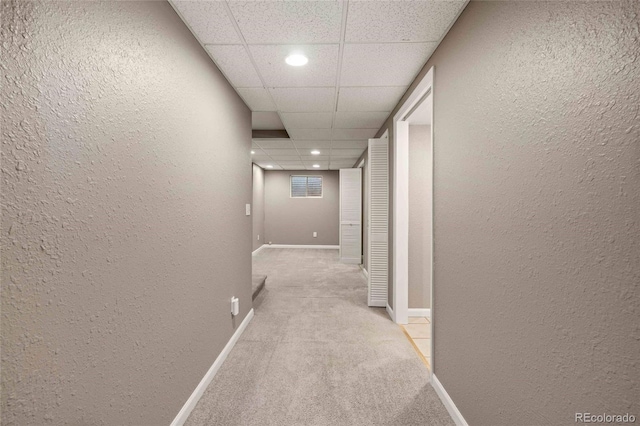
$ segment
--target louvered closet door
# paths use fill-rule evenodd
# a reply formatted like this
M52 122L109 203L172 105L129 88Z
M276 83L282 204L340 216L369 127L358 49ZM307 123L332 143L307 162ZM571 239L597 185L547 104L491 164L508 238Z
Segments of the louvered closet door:
M368 162L368 168L370 189L369 204L369 242L368 306L385 307L387 303L388 291L388 275L389 271L388 246L389 180L388 149L389 151L388 137L386 133L381 139L369 139Z
M340 169L340 260L344 263L350 263L361 264L361 252L362 236L361 232L362 212L361 169Z

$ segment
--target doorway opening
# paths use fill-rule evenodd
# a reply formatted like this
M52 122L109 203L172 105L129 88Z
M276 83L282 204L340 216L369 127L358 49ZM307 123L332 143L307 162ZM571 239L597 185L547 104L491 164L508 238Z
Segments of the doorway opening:
M428 331L420 331L417 338L426 340L421 342L422 352L428 358L432 373L434 364L434 341L433 326L435 319L433 304L433 180L434 163L433 150L434 145L433 118L433 82L434 68L432 67L413 90L393 118L394 140L393 229L393 272L392 283L394 320L409 329L418 328L410 324L410 318L427 318Z

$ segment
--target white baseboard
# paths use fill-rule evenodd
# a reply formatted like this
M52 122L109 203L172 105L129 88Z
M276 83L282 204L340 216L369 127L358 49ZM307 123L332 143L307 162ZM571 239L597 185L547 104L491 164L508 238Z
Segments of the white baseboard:
M252 255L255 255L267 246L267 245L264 244L262 245L258 248L252 252Z
M431 310L427 308L428 309L418 308L409 308L408 311L408 316L411 317L424 317L431 318Z
M435 374L431 374L431 384L443 403L445 407L454 421L457 426L468 426L468 424L458 409L453 401L440 382L437 378Z
M170 426L181 426L184 424L191 412L195 407L209 385L226 359L232 349L244 331L254 315L254 310L251 309L226 345L198 385L185 404L172 422Z
M292 248L313 249L338 249L341 247L338 245L298 245L276 244L271 244L269 245L265 245L262 247L271 248Z
M393 309L387 303L386 308L386 310L392 321L395 322L395 315Z

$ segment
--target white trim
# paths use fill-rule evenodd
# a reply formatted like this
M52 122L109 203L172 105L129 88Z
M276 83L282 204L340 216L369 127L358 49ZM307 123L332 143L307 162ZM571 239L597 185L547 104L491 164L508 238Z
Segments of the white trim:
M409 308L408 311L408 316L411 317L424 317L431 318L431 309L427 308Z
M433 87L434 67L431 67L393 117L394 139L394 156L393 231L393 277L394 307L397 323L406 324L408 320L408 266L409 206L409 143L408 139L409 125L405 117L430 93L429 102L433 102ZM431 131L431 145L433 150L434 141L433 134L433 120L432 118ZM432 249L431 268L433 274L433 251ZM433 248L433 213L432 215L432 244ZM433 186L432 188L431 204L433 208ZM433 172L434 159L432 155L432 171ZM430 285L433 289L433 279Z
M431 374L431 384L434 389L455 423L458 426L468 426L468 424L462 415L449 395L446 391L441 383L437 378L435 374Z
M386 306L386 310L389 316L393 322L397 322L395 320L395 315L393 310L388 303Z
M262 245L258 248L252 252L252 255L255 255L267 246L268 245L264 244Z
M172 422L170 426L181 426L185 423L191 412L195 407L202 396L224 362L238 340L250 322L254 315L254 310L251 309L218 356L212 365Z
M298 245L276 244L270 244L268 245L264 245L268 248L290 248L313 249L335 249L339 250L340 246L338 245Z
M366 279L367 278L368 280L368 275L369 275L367 270L365 268L363 264L358 265L360 266L362 272Z

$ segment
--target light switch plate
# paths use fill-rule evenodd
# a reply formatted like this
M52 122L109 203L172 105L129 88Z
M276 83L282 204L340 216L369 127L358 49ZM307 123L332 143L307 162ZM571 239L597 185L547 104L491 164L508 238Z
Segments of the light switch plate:
M239 299L236 297L232 297L231 302L231 312L233 316L235 316L239 314Z
M251 214L251 204L246 204L246 216L250 216Z

